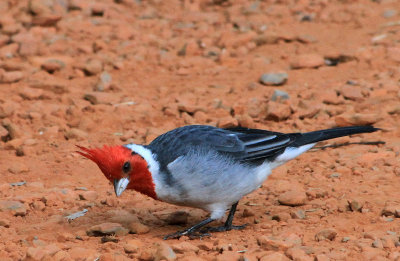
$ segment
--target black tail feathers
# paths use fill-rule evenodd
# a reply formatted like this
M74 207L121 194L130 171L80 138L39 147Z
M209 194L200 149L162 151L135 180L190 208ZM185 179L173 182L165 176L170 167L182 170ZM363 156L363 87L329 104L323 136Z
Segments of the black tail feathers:
M329 129L310 132L304 133L296 137L296 139L294 143L296 146L300 146L308 144L314 143L325 140L341 137L351 135L353 134L368 133L374 132L381 129L371 126L352 126L348 127L341 127Z

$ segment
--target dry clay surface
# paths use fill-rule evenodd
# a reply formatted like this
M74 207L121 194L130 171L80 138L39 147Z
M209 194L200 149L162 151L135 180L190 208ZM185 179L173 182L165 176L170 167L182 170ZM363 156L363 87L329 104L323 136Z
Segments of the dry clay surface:
M0 8L0 260L7 260L273 260L400 260L400 130L400 6L397 0L342 0L267 0L263 1L197 0L113 0L92 1L68 0L1 0ZM339 126L373 124L383 131L338 139L320 144L327 145L349 142L386 141L385 145L353 145L312 151L275 170L262 187L240 201L234 224L249 224L245 230L213 234L208 238L190 240L187 236L177 240L162 241L162 236L187 227L207 217L203 210L183 208L156 201L132 191L126 191L119 199L96 165L75 153L76 145L95 147L103 144L148 143L165 131L188 124L207 124L221 127L244 126L284 132L308 131Z

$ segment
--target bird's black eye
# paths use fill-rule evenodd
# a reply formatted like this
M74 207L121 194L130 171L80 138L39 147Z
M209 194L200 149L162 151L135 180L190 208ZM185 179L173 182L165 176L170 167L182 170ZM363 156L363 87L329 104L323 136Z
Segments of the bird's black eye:
M123 172L128 173L129 173L129 172L131 169L131 165L129 161L127 162L125 162L122 168Z

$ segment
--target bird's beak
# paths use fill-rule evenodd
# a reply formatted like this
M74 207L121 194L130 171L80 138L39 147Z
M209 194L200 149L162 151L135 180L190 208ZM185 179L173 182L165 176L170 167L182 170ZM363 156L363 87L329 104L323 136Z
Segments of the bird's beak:
M114 179L114 188L116 196L119 197L122 193L127 187L130 181L129 178L122 178L120 179Z

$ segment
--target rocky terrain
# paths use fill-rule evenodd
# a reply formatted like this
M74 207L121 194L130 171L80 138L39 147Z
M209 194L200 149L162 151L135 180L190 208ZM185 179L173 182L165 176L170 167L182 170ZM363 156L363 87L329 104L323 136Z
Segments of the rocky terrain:
M254 0L148 0L1 0L0 8L0 260L221 260L261 261L280 260L315 261L338 260L400 260L400 129L400 7L397 0ZM372 146L358 144L314 150L275 170L262 187L240 201L234 224L249 224L245 230L213 234L208 238L191 240L186 237L176 240L163 241L162 236L191 225L206 217L207 213L197 209L182 208L158 202L132 191L126 191L119 199L96 165L75 153L76 145L95 147L103 144L148 143L165 131L188 124L206 124L222 127L245 126L284 132L310 131L338 126L371 124L383 129L378 132L339 139L319 144L329 146L352 142L374 142Z

